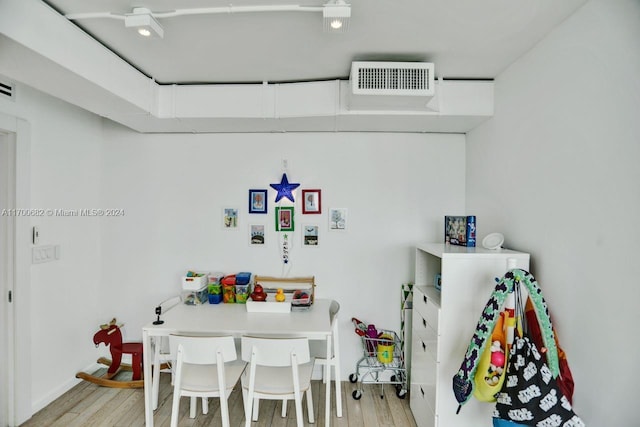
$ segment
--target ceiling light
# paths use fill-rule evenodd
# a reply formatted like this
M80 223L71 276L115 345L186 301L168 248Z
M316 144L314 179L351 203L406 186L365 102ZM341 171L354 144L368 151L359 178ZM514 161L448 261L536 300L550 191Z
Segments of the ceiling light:
M139 34L146 37L151 37L152 35L156 37L163 38L164 30L157 20L152 16L152 12L146 8L134 8L131 14L125 15L125 27L131 28L136 28Z
M348 29L351 12L351 6L342 0L335 0L335 1L328 3L323 6L323 12L324 28L326 32L339 33L346 32Z
M167 19L180 16L212 14L271 12L323 12L323 25L326 32L342 33L347 31L351 13L351 5L342 0L330 0L330 2L321 6L305 6L292 4L280 5L236 6L210 7L190 9L179 9L163 12L153 12L147 8L140 7L133 9L132 13L121 14L106 12L68 14L64 16L70 20L102 18L125 20L125 27L135 27L140 34L146 37L163 37L164 31L157 19Z

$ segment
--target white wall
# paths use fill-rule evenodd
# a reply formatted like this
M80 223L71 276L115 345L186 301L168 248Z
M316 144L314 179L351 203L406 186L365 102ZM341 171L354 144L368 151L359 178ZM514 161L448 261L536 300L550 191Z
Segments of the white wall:
M142 326L153 319L153 307L164 298L180 291L180 276L189 268L281 275L316 275L318 297L336 298L342 305L343 374L350 374L362 350L349 319L355 316L384 328L399 329L400 284L412 280L414 244L441 238L443 214L464 211L464 171L459 162L465 157L464 135L328 133L304 134L141 135L19 84L16 102L0 100L0 112L28 120L31 130L31 198L29 208L44 209L123 208L124 217L104 218L45 216L30 218L31 224L40 226L41 244L60 244L62 251L61 261L31 266L31 282L17 284L31 290L30 354L18 354L18 358L31 358L31 409L36 412L76 383L75 372L88 369L104 349L96 350L90 339L100 324L115 316L125 324L125 339L140 339ZM279 258L273 217L275 192L268 185L281 180L283 158L289 161L288 177L303 188L321 188L323 214L303 216L297 203L290 271L283 271ZM269 188L269 215L247 215L249 188ZM347 232L328 232L327 208L347 207L349 220ZM248 223L265 223L269 240L263 249L248 246ZM302 248L300 226L308 223L320 226L320 247ZM239 230L222 230L221 211L224 206L237 206L241 213Z
M16 293L28 286L31 296L31 331L17 331L29 333L32 354L17 354L18 358L32 358L31 408L37 411L75 383L75 372L95 363L95 348L91 340L100 319L96 316L96 308L100 303L103 291L100 285L100 235L99 220L94 218L65 218L45 215L31 218L31 223L41 228L41 244L60 244L63 258L59 261L31 266L31 283L16 283ZM31 129L31 195L30 206L16 206L20 208L57 209L75 209L98 206L100 180L101 118L19 84L16 89L16 102L0 100L0 112L27 120Z
M506 246L532 252L532 270L543 290L562 344L567 352L576 385L574 405L577 412L589 426L638 426L635 376L640 358L640 349L635 330L640 318L637 307L640 294L635 268L638 262L640 231L636 224L640 214L640 120L640 3L634 0L592 0L496 79L495 117L470 133L467 139L467 211L478 215L480 239L490 231L504 232Z
M282 159L288 159L288 180L302 184L296 193L295 227L289 276L312 275L316 277L318 298L336 298L341 305L343 371L345 375L352 372L362 350L350 320L353 316L388 329L400 328L400 284L413 279L413 245L418 242L442 239L442 220L446 213L464 212L464 171L460 161L465 156L464 135L337 133L146 135L137 134L114 124L105 128L103 205L125 210L125 217L105 219L102 232L103 273L101 282L111 299L101 307L103 317L117 316L127 323L130 338L140 338L142 326L153 319L153 307L165 298L180 291L180 278L189 268L230 273L241 271L278 276L283 274L274 227L274 192L268 184L279 182L282 175ZM322 215L301 215L300 190L318 188L322 190ZM248 214L248 189L269 189L268 215ZM332 207L348 208L348 230L343 232L328 231L327 209ZM320 225L320 245L314 249L301 246L300 224ZM249 247L249 223L267 224L267 247ZM240 208L240 227L233 232L221 227L221 213L224 206Z

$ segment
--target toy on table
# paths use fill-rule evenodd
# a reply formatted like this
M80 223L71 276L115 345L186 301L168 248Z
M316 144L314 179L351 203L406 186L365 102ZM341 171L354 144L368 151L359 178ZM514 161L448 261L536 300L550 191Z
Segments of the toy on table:
M307 307L311 306L312 300L310 292L306 290L299 289L294 291L292 297L292 306L299 307Z
M257 284L254 286L254 290L250 295L252 301L265 301L267 297L267 295L263 288L261 284Z
M198 273L193 271L188 271L186 275L186 277L202 277L206 274L202 273Z
M236 275L229 275L222 278L220 282L222 286L223 294L223 303L235 303L236 301L235 289L236 281Z
M275 296L275 300L278 302L284 302L285 300L285 296L284 291L282 288L278 288Z
M221 302L222 302L222 285L221 285L217 283L213 283L208 285L208 297L209 303L213 304L217 304Z

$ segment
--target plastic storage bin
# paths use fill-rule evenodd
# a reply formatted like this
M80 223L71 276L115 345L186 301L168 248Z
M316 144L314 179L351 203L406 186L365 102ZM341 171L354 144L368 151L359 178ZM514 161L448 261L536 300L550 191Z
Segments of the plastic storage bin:
M195 305L204 304L208 299L208 291L206 286L204 286L197 290L183 290L182 295L182 300L184 304L191 305Z
M208 299L210 304L217 304L221 302L222 302L222 296L223 298L222 291L222 285L218 284L219 283L215 283L213 284L209 284L207 288L208 288Z
M199 291L208 284L208 272L203 272L198 271L194 272L197 276L189 276L185 275L182 279L182 289L185 291Z
M236 284L235 287L235 299L236 303L246 303L250 293L250 285L248 284Z

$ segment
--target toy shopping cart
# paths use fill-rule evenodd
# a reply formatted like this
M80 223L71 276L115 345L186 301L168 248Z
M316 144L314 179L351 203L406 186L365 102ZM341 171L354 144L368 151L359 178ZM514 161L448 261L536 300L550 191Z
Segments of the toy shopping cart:
M403 399L407 393L407 378L401 341L398 335L393 330L376 330L374 325L365 326L363 322L353 318L353 322L356 326L356 333L361 337L363 349L363 356L356 364L356 372L348 376L351 383L359 383L358 388L352 392L352 397L358 401L362 396L363 391L362 384L380 384L380 397L384 399L384 384L395 385L397 397Z

